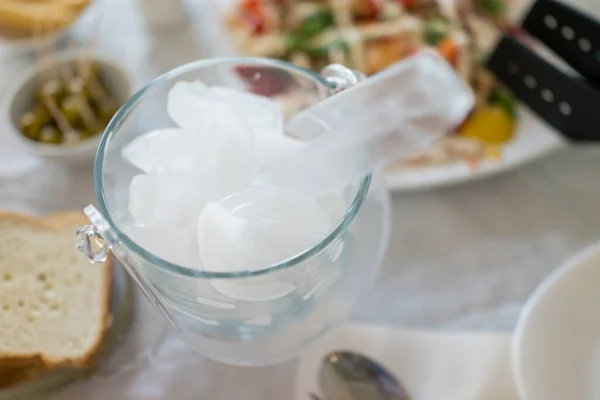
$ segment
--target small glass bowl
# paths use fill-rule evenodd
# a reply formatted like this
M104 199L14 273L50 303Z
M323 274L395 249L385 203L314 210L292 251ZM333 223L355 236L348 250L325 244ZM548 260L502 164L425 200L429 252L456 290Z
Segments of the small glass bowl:
M98 363L92 369L69 367L53 370L41 375L36 379L0 389L0 400L10 400L40 398L70 383L87 379L96 379L114 375L132 369L141 368L153 359L160 349L167 332L166 323L145 300L139 298L138 291L129 276L113 257L112 274L112 283L110 297L110 311L111 317L110 326L101 349ZM80 209L48 198L32 197L22 194L0 190L0 210L32 215L43 216L58 212ZM90 264L90 268L96 267Z

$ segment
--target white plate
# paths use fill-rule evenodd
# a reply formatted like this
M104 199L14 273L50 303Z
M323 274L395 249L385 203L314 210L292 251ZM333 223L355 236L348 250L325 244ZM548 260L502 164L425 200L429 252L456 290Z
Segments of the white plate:
M394 191L407 191L427 189L451 185L483 178L516 168L552 153L565 146L565 142L557 132L536 116L527 108L522 106L519 113L519 124L514 140L502 147L502 159L498 161L485 160L475 169L471 169L466 162L456 162L448 165L417 168L408 168L396 167L386 172L386 180L390 189Z
M600 399L600 243L576 256L548 277L534 292L523 309L514 335L512 357L514 374L521 400L595 400Z

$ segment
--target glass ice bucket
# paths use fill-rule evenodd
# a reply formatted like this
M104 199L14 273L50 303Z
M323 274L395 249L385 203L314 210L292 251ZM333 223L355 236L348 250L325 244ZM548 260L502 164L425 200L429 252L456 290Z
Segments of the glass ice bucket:
M287 117L357 82L363 75L338 65L332 65L317 74L280 61L252 58L202 60L179 67L157 78L133 96L120 110L108 126L101 140L95 162L94 181L98 207L90 205L84 210L92 225L81 227L78 232L78 248L93 262L103 261L110 250L118 258L146 296L187 344L202 355L226 363L240 365L265 365L292 357L338 322L346 317L372 285L386 249L390 222L388 194L377 173L363 176L344 189L337 201L339 214L334 228L311 248L276 264L234 273L213 272L185 267L167 261L137 243L125 230L132 223L128 208L128 184L139 171L121 157L122 149L138 136L153 129L174 126L167 114L167 94L176 82L200 80L209 85L230 87L269 97L281 103ZM285 282L287 290L275 296L265 294L272 282ZM222 287L243 287L250 297L231 295Z

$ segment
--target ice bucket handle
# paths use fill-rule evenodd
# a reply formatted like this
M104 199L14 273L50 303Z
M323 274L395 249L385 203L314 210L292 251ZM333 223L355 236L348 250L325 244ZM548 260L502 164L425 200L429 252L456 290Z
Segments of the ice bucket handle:
M89 205L83 210L86 215L92 224L79 227L76 232L76 248L85 255L91 263L106 262L110 250L121 262L119 264L123 266L145 296L156 309L160 312L177 334L184 338L188 336L180 327L176 320L168 311L161 300L155 286L145 277L138 264L121 242L118 239L115 233L99 211L93 205Z

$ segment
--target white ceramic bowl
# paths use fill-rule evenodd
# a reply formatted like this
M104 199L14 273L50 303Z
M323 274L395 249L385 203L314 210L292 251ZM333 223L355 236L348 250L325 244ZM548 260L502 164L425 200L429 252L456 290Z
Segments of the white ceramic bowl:
M523 309L514 336L512 356L514 377L522 400L600 400L600 243L577 255L549 276L534 292Z
M7 92L3 106L3 118L6 122L8 134L26 151L49 158L72 162L92 161L95 155L97 146L101 136L101 132L82 142L72 145L54 145L41 143L26 137L19 131L19 119L22 114L32 108L35 93L39 86L39 82L43 80L44 76L52 74L62 65L76 65L82 58L89 59L96 68L107 90L119 105L124 103L131 94L131 80L128 73L116 62L97 55L84 55L80 52L74 51L68 51L54 56L38 63L18 77L13 85Z

